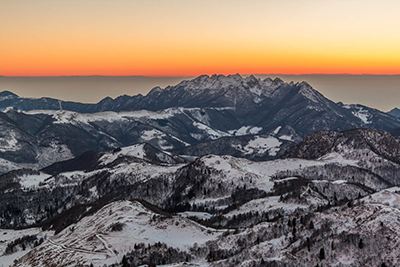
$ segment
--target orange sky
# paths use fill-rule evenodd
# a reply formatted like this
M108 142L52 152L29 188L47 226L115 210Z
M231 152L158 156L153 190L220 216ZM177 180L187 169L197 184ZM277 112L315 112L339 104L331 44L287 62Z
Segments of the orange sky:
M0 0L0 75L11 76L105 75L184 76L219 73L226 74L274 73L297 74L311 73L400 74L400 36L398 32L400 25L400 1L388 0L375 1L343 0L249 0L245 1L231 0L162 0L131 1L125 0L71 0L67 1L41 0Z

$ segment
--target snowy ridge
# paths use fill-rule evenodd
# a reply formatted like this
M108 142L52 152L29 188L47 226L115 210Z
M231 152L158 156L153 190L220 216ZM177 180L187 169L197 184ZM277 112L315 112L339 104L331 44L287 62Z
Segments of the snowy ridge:
M165 243L169 246L185 251L195 243L202 244L209 240L216 238L220 233L201 226L187 219L180 217L172 217L170 218L158 215L147 209L138 202L118 201L105 206L92 216L86 217L76 224L47 240L41 245L30 252L22 258L18 266L48 266L48 262L57 262L62 263L67 266L73 264L88 264L92 263L95 266L103 266L103 264L111 264L121 261L124 254L133 250L135 244L143 243L147 245L159 242ZM114 225L120 225L122 229L112 230Z
M400 210L400 197L399 193L400 191L400 187L392 187L387 189L386 189L371 195L369 197L365 198L364 198L360 201L365 204L381 204L386 205L390 207L395 208Z
M145 110L121 112L111 112L113 111L87 114L64 110L55 111L53 110L33 110L25 112L27 114L44 114L51 115L56 121L56 123L83 123L87 124L91 122L102 121L107 121L109 122L126 120L130 118L146 118L150 117L154 119L166 119L171 117L180 112L178 109L171 108L163 111L158 112L154 112Z
M321 100L321 99L318 94L319 94L316 90L311 87L307 82L302 82L300 83L296 83L300 88L299 92L303 95L308 99L316 103L320 102Z
M252 75L244 78L238 74L232 75L217 75L215 74L211 76L203 75L191 80L186 80L173 87L170 86L164 89L157 88L153 89L154 92L161 93L164 91L172 92L177 88L182 88L191 95L199 95L205 92L212 91L216 91L230 89L238 89L242 93L238 95L236 94L232 95L233 98L241 98L243 93L248 92L254 103L259 103L266 98L273 97L276 89L285 84L285 82L278 77L273 80L269 77L263 80L259 79ZM312 96L315 98L309 89L304 90L309 92L304 95L307 97ZM293 85L296 86L300 85L300 82Z
M274 185L274 181L270 179L276 174L284 170L289 171L314 166L322 166L327 164L336 163L357 166L357 161L344 159L339 155L333 154L316 160L294 159L288 159L280 160L282 159L264 162L254 162L249 160L236 158L231 156L221 156L209 155L200 159L208 166L224 173L224 178L218 178L221 179L226 179L236 185L240 185L245 183L252 188L257 188L265 191L266 192L270 192Z
M184 163L185 161L184 159L171 153L156 149L156 148L146 143L140 143L134 145L115 149L111 152L105 152L99 160L99 166L105 166L112 163L118 159L124 157L132 157L157 164L171 164Z
M107 153L100 158L99 161L102 165L106 165L111 163L115 161L118 158L122 156L132 156L141 159L146 159L146 153L144 149L145 144L139 144L135 145L121 148L121 150L117 152L109 153Z
M169 108L165 110L154 112L145 110L121 112L103 112L88 114L83 114L64 110L60 111L44 110L34 110L26 112L26 114L44 114L52 116L56 124L65 124L82 125L85 127L92 127L90 123L116 123L120 122L127 123L131 121L137 121L147 124L151 120L161 120L170 119L176 116L183 115L192 121L192 125L197 129L196 133L191 133L192 137L199 140L206 138L213 140L226 136L236 136L259 133L262 129L261 127L242 126L240 129L232 130L225 132L211 127L209 124L210 119L207 114L204 114L202 109L196 108ZM190 144L182 140L179 136L175 136L155 128L149 130L143 130L139 138L143 142L152 141L162 149L172 149L175 147L166 141L167 136L186 146ZM232 108L228 107L226 108L208 108L208 110L229 110ZM102 132L102 134L106 135L114 141L118 142L115 138Z
M105 154L100 161L104 165L93 171L88 171L84 172L80 171L76 171L64 172L43 181L39 186L43 188L54 188L62 186L77 185L81 182L92 178L105 171L110 174L109 181L117 181L122 179L124 181L132 184L138 182L145 182L151 179L163 176L173 178L173 174L181 167L185 165L182 164L170 165L165 166L161 165L156 165L146 161L138 162L122 162L110 169L103 166L107 164L112 163L120 157L114 154ZM143 151L139 147L133 146L133 148L129 147L125 149L134 156ZM94 199L98 197L97 193L93 192L92 191Z
M298 209L303 209L305 210L309 209L309 206L304 204L303 205L294 203L285 203L279 200L281 198L277 196L260 199L253 200L245 204L239 208L225 215L229 217L253 211L254 212L266 210L273 211L278 210L284 215L288 215L292 213Z

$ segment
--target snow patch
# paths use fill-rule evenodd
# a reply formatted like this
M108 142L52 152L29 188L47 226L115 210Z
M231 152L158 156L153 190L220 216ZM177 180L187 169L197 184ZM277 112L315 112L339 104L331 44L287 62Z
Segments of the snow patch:
M261 127L243 126L241 128L234 130L227 131L229 132L229 134L236 136L241 136L245 135L250 134L254 135L259 133L262 129Z
M241 206L237 209L228 213L227 216L240 215L238 214L246 213L252 211L256 212L261 210L263 211L278 210L278 209L282 211L283 215L289 214L300 208L307 209L309 205L303 205L292 203L288 203L280 202L280 196L273 196L270 197L259 199L252 200Z
M262 137L258 136L254 139L250 141L249 141L247 145L243 147L235 146L235 148L241 151L246 154L251 154L255 153L259 155L263 155L267 153L271 156L276 156L277 152L279 152L280 146L282 144L277 138L273 137Z
M357 111L352 111L352 114L360 119L364 124L368 124L372 123L372 122L368 120L372 118L372 114L369 113L368 110L363 109L362 107L356 106L354 107L356 110Z
M348 182L345 180L335 180L337 181L333 181L332 184L344 184Z
M145 141L149 141L153 139L159 138L163 138L167 136L162 132L156 129L152 129L152 130L143 131L141 134L141 139Z
M250 134L257 134L263 129L260 127L252 127L249 131Z
M318 159L318 160L323 161L327 163L335 163L343 165L358 166L358 160L351 159L347 159L345 158L340 154L336 152L332 152L332 153L327 154Z
M366 204L381 204L389 206L398 209L400 209L400 194L395 192L400 192L400 188L398 187L392 187L394 188L389 188L373 194L369 196L362 199L362 202Z
M197 127L200 130L204 131L209 135L211 139L217 139L223 136L227 136L228 134L225 133L217 130L215 130L208 126L202 123L197 122L193 122L193 126Z
M24 175L19 177L21 186L27 188L38 187L40 183L44 182L47 179L51 177L51 175L41 172L39 173L41 174L33 175Z
M273 132L273 134L276 134L274 135L278 134L278 133L282 127L283 126L278 126Z
M294 141L294 140L293 136L289 135L282 135L278 138L280 139L290 141Z
M191 217L197 217L197 218L205 220L210 218L214 215L209 214L211 213L203 212L198 212L188 211L184 211L186 212L178 213L178 215L186 218Z

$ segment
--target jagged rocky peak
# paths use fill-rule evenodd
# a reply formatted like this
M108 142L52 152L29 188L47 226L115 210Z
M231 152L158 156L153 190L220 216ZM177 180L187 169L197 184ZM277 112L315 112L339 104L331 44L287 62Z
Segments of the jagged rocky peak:
M109 96L108 96L104 98L99 102L107 101L110 101L115 100Z
M283 83L284 85L284 81L281 79L277 77L273 80L269 79L269 81L272 81L272 84L270 84L274 87L277 87L282 85ZM264 81L268 79L268 78L264 80Z
M305 81L300 82L296 83L296 87L297 86L301 88L306 90L307 89L312 89L311 85L307 82Z
M215 74L211 76L206 75L202 75L196 78L191 80L187 80L183 81L176 86L181 87L179 86L184 87L188 89L219 89L228 87L233 86L240 86L245 80L239 74L226 76L221 74L219 75Z
M161 93L163 89L159 86L155 86L157 87L152 88L149 93L148 95L152 95ZM165 89L170 88L170 86L169 86Z
M245 78L238 74L232 75L219 75L215 74L211 76L206 75L202 75L194 79L190 80L185 80L180 83L175 87L183 87L187 89L220 89L234 87L253 88L258 87L262 88L268 86L275 87L275 88L280 86L285 83L281 79L277 78L273 80L271 78L267 78L263 80L252 75Z
M295 87L299 89L299 93L306 97L307 98L315 102L318 102L320 99L321 94L313 88L310 84L305 81L304 81L294 84L294 88Z
M155 102L164 108L173 105L182 105L186 106L191 105L195 105L199 106L208 105L213 101L213 105L218 106L237 106L233 103L247 103L246 105L253 103L257 104L262 102L263 100L277 96L283 96L290 92L294 84L289 84L278 78L272 79L268 77L263 80L252 75L243 78L240 74L230 75L215 75L202 75L190 80L185 80L174 86L168 86L164 89L157 87L153 88L145 98L143 103L147 101L152 103ZM165 99L171 97L171 101Z
M246 83L251 87L253 87L259 85L260 81L261 81L260 79L255 77L254 75L251 75L246 78L245 79Z

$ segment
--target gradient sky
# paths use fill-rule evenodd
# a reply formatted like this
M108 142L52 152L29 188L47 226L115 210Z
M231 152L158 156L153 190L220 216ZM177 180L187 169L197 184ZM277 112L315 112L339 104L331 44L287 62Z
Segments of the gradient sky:
M144 1L126 0L70 0L66 1L44 0L0 0L0 75L9 76L105 75L188 76L217 73L228 74L272 73L295 74L324 73L349 73L400 74L400 14L400 0L249 0L245 1L231 0L148 0Z

